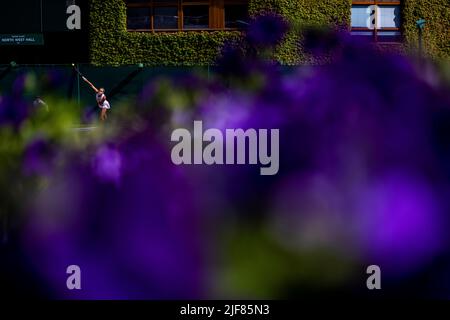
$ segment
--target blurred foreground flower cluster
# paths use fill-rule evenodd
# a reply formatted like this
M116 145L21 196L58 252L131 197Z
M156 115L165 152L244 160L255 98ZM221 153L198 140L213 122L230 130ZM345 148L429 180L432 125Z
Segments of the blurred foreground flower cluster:
M21 73L10 89L0 91L0 216L2 223L1 278L12 291L33 286L35 294L53 298L114 299L279 298L298 298L316 294L365 295L366 266L379 265L383 273L383 288L392 296L401 295L450 297L450 246L447 230L450 225L450 102L449 85L435 63L382 53L341 33L323 32L323 43L306 38L302 44L314 54L328 54L333 59L324 65L284 68L271 61L267 50L276 46L288 29L288 24L271 15L258 19L248 28L246 44L225 46L214 74L208 77L198 72L151 80L134 100L115 104L109 121L91 130L75 130L82 118L76 105L56 96L47 101L48 109L33 105L24 97L43 82L51 88L56 74L39 80L31 73ZM277 176L260 176L258 167L245 165L227 166L174 166L170 158L172 129L192 127L194 120L202 120L206 128L280 129L280 170ZM68 291L66 287L66 267L78 264L82 271L82 291ZM274 27L278 38L265 36Z

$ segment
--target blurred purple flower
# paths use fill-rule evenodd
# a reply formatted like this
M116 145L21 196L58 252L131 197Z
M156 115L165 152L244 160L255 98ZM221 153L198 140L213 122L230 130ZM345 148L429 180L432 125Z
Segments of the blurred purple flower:
M423 266L442 251L442 235L440 225L449 222L442 219L441 213L447 206L445 199L437 196L442 190L434 190L430 185L449 186L440 169L439 155L432 148L436 145L433 125L437 111L441 113L450 108L448 93L444 94L439 88L430 87L420 76L411 62L405 57L377 52L370 45L337 35L322 43L310 43L311 49L327 49L339 48L331 64L310 68L305 67L290 74L267 77L272 81L254 94L249 92L245 100L235 98L240 95L236 89L224 99L213 98L201 107L204 123L215 123L213 119L219 119L218 128L280 128L280 173L274 177L260 177L257 171L245 167L223 169L225 182L221 190L238 213L245 216L251 212L264 221L268 214L279 215L277 210L269 211L270 200L280 187L280 181L296 177L290 186L303 186L301 190L293 191L292 199L283 200L307 199L300 205L293 205L290 218L277 217L290 232L285 231L284 235L304 232L304 224L300 232L294 221L320 223L326 229L334 231L327 240L346 239L334 244L365 243L364 250L387 266L386 271L395 273ZM306 180L307 172L315 172L326 178L327 185L322 204L329 207L314 218L314 212L305 214L306 207L317 206L318 199L308 199L308 189L315 187ZM399 168L424 179L420 180L384 178L390 172ZM366 225L360 221L371 221L374 230L371 234ZM348 218L349 230L341 223L335 222ZM371 187L367 187L367 179L380 182ZM440 150L444 147L440 141Z
M15 79L12 86L12 95L15 97L22 97L25 92L25 87L27 78L27 74L25 73L20 73Z
M188 179L179 168L172 165L167 151L159 146L148 132L133 135L117 143L116 148L106 147L96 152L95 159L101 162L99 168L77 156L70 156L69 164L51 179L49 188L38 195L32 207L27 229L24 233L24 244L37 269L46 278L57 297L92 299L192 299L204 297L205 268L201 246L202 233L199 227L199 215ZM68 291L65 284L67 277L65 271L68 265L80 265L82 271L83 291ZM120 168L120 184L109 183L118 177ZM111 158L114 165L106 164Z
M200 211L198 200L212 205L214 213L228 219L255 217L258 226L264 223L293 255L324 248L341 253L351 263L357 260L381 265L390 276L421 268L446 249L444 232L449 220L443 214L449 207L445 194L449 191L448 173L447 118L441 118L450 108L448 92L428 85L407 58L379 53L369 46L344 37L331 36L327 40L305 43L313 51L335 50L335 39L341 41L331 63L314 68L302 67L286 75L281 69L258 61L247 65L249 57L234 50L222 60L222 69L244 69L241 74L255 74L257 85L241 88L225 84L212 92L205 90L201 81L193 83L188 90L201 91L201 99L192 99L194 111L167 110L167 97L173 83L154 82L144 90L137 103L139 108L130 118L132 123L140 115L138 127L139 133L123 132L115 138L114 145L105 145L92 154L69 156L65 168L53 176L48 190L41 191L35 199L24 241L37 267L60 296L74 298L195 298L204 296L206 247L211 246L211 239L205 238L199 227L206 211ZM257 168L249 166L195 167L191 172L172 165L165 145L160 145L152 132L168 126L169 120L188 125L194 120L203 120L205 128L251 128L280 129L280 171L277 176L261 177ZM268 16L257 18L246 34L253 46L271 47L280 41L287 29L282 19ZM65 268L72 264L79 264L83 271L83 292L67 292ZM182 87L188 80L178 82Z
M217 71L222 75L227 76L238 77L247 76L253 68L253 64L256 60L247 59L245 49L241 46L236 46L236 44L226 43L222 49L221 54L217 61Z
M312 54L317 58L324 55L328 55L334 53L332 52L342 45L342 37L345 35L325 28L315 28L308 28L304 30L302 35L303 37L301 45L305 52Z
M98 106L94 106L90 105L91 106L85 106L82 111L81 117L81 121L83 124L87 124L95 122L98 117L96 113L97 111L98 113Z
M116 184L120 183L120 179L122 174L122 159L121 155L115 148L108 146L102 146L96 153L92 163L94 174L100 179L106 182L111 182Z
M253 19L247 29L246 38L249 43L250 44L257 47L263 47L270 48L275 46L280 43L289 29L289 24L281 15L274 13L269 12L269 13L262 14Z
M400 273L404 275L431 261L438 251L442 249L445 242L445 231L442 227L443 220L441 215L443 207L438 202L439 198L434 193L433 188L419 179L403 174L397 173L379 177L372 183L355 194L355 202L359 202L359 212L355 218L359 223L360 238L367 258L372 264L380 265L386 272L396 274Z
M11 125L17 129L30 114L30 107L28 103L19 97L4 96L0 100L0 125Z
M39 138L32 141L26 148L24 152L23 165L23 172L27 175L48 175L52 172L56 155L55 147L51 145L51 143L45 139Z

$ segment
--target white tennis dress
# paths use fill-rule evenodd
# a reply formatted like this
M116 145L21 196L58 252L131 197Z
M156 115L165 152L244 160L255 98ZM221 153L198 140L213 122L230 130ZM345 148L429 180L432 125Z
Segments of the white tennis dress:
M110 103L105 99L102 103L103 98L106 97L105 94L101 93L97 93L96 96L96 100L98 104L98 106L102 109L110 109Z

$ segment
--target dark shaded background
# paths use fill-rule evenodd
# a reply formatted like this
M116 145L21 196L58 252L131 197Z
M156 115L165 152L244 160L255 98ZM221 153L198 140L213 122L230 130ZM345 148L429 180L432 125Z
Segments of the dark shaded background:
M44 35L44 46L0 46L0 64L6 64L11 62L36 64L49 63L56 64L60 63L83 62L88 62L88 40L89 8L87 0L62 1L56 0L26 0L22 1L4 1L0 3L0 34L18 34L41 33ZM66 12L67 6L73 3L79 5L81 9L81 16L82 26L81 30L68 30L66 27L66 21L69 16Z

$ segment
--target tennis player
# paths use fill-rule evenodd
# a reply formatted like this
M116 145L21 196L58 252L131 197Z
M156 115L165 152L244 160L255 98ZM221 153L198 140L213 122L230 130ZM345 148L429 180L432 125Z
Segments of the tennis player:
M109 103L105 94L105 90L106 89L102 88L97 89L90 81L83 76L82 78L96 93L96 101L99 108L101 109L100 118L101 121L105 121L107 118L107 111L111 108Z

